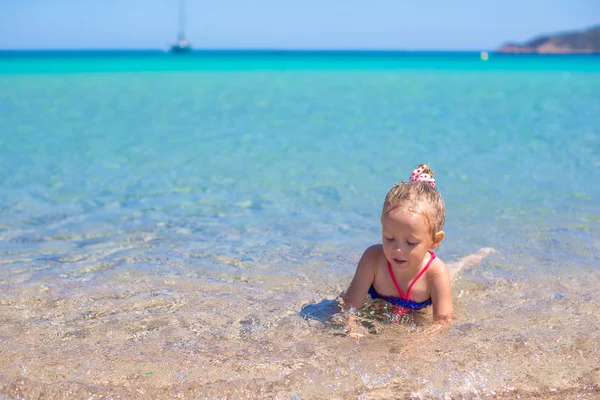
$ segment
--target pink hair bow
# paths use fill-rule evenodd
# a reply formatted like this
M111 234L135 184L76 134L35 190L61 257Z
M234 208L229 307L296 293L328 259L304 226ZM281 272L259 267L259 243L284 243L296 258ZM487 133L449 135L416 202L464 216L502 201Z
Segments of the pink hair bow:
M433 187L435 186L435 179L428 173L424 173L423 171L428 168L427 165L423 164L413 171L409 179L411 183L412 182L423 182L428 184Z

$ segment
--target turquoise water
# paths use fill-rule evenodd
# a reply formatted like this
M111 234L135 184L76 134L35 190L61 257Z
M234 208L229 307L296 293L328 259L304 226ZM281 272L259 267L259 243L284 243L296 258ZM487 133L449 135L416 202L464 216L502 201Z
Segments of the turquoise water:
M17 74L28 73L65 73L191 71L207 70L226 71L255 70L348 70L417 69L473 71L572 71L598 72L599 59L597 55L520 55L492 53L489 62L482 62L479 53L425 52L353 51L224 51L196 51L183 57L173 58L171 54L155 51L84 51L80 52L64 51L0 51L0 72Z
M200 395L258 396L270 392L286 397L386 397L387 392L429 397L541 393L563 397L597 395L600 285L600 58L592 56L512 56L492 54L486 63L477 54L347 53L209 53L180 58L159 54L1 54L0 59L0 289L1 347L6 361L1 366L0 393L13 396L21 379L24 393L60 397L66 387L79 393L131 394L130 386L161 396L181 390ZM303 305L334 298L348 285L363 248L380 240L378 214L386 191L422 161L432 166L447 207L446 238L438 255L448 263L488 246L498 250L478 268L467 272L456 289L457 324L415 352L397 353L386 347L399 337L408 342L422 338L410 328L392 327L357 344L296 315ZM71 354L76 349L97 354L86 361ZM239 371L220 382L222 372ZM399 362L377 363L390 355ZM443 364L441 376L429 376ZM189 372L177 367L190 362ZM438 348L452 342L452 350Z

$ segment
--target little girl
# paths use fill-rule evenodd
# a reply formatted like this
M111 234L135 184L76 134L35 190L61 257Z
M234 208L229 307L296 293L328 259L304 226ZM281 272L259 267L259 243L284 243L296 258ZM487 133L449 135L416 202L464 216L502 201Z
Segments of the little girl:
M353 279L343 298L345 309L358 309L362 307L367 294L374 299L383 299L394 305L394 314L400 316L411 310L421 310L431 305L433 309L434 322L453 319L453 308L450 273L445 263L437 257L433 251L440 245L445 235L442 229L445 219L445 207L442 197L436 189L432 169L423 164L413 171L408 182L401 182L393 186L385 198L381 217L382 233L382 244L373 245L364 251Z

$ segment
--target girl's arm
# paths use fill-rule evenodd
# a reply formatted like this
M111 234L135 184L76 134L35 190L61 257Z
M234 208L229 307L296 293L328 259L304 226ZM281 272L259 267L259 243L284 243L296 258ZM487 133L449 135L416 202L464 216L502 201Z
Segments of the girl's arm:
M453 319L453 311L454 313L452 298L450 274L448 268L440 259L439 262L433 270L431 276L431 296L433 308L433 314L434 322L445 322Z
M375 278L375 272L378 260L382 252L381 245L374 245L365 250L360 260L351 283L343 298L344 300L344 308L347 310L352 307L359 310L362 306L369 289Z

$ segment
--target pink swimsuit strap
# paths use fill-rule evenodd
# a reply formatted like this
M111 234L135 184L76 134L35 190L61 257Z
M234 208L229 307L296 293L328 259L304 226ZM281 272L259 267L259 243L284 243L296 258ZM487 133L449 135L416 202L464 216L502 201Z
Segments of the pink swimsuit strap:
M398 283L393 273L391 265L389 261L387 261L388 270L394 284L401 298L406 300L410 300L410 292L412 288L415 283L429 267L432 262L436 257L435 253L430 250L428 250L431 256L430 260L428 261L426 265L419 273L412 282L409 287L405 296Z

